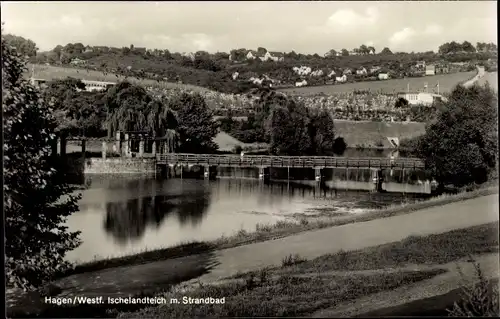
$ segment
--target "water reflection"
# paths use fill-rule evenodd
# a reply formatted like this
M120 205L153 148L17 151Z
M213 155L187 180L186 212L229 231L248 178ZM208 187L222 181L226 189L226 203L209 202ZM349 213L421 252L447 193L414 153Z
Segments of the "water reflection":
M89 188L82 191L82 198L79 203L80 211L69 217L67 223L71 230L80 230L83 243L80 247L68 254L68 260L81 261L133 253L144 250L176 245L182 242L213 240L223 235L228 236L241 230L254 231L257 224L275 223L280 220L305 216L328 215L335 216L361 212L366 209L379 208L420 196L398 193L375 193L367 191L359 191L336 187L326 182L319 186L313 181L279 181L266 184L254 179L220 179L213 181L186 179L176 179L156 180L154 178L98 176L92 176Z
M181 227L189 226L194 227L199 226L210 204L210 195L205 189L200 189L181 195L166 195L144 196L128 200L124 202L110 202L106 204L106 216L103 226L107 233L111 235L121 244L140 239L144 234L147 227L158 229L161 225L167 215L176 214ZM132 184L128 183L129 188ZM156 184L156 180L152 183Z

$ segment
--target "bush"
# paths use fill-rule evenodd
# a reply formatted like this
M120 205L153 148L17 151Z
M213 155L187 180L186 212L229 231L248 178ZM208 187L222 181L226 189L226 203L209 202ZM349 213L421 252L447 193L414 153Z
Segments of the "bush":
M474 262L475 274L477 282L472 285L467 285L463 287L463 297L459 302L455 302L452 309L447 309L449 316L458 317L498 317L499 311L499 297L498 284L496 283L491 284L484 276L479 264L475 263ZM465 280L463 273L459 270L462 280Z
M79 197L70 194L76 189L66 184L66 178L60 168L62 164L60 159L51 154L51 147L54 142L56 122L52 114L53 111L37 91L21 77L25 69L25 64L14 48L6 45L2 36L1 48L2 52L2 102L4 133L4 189L6 282L8 287L15 286L26 290L37 287L53 278L59 271L63 271L71 266L64 259L66 252L75 248L80 244L78 237L79 232L70 233L63 224L67 217L78 210L77 201Z

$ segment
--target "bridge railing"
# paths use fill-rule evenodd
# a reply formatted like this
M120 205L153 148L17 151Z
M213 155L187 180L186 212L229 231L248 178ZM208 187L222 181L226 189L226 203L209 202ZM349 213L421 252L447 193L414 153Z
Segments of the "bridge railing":
M315 156L273 156L251 155L246 155L242 157L237 155L189 154L157 154L157 159L158 163L180 164L230 166L239 166L254 167L258 166L271 167L371 167L375 168L380 167L422 168L426 167L421 159L414 158L397 158L393 160L386 158L355 158L337 157Z

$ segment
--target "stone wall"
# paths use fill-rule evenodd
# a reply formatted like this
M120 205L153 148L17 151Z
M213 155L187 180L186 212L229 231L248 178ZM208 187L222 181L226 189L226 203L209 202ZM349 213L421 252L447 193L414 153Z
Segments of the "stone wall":
M137 174L141 173L144 174L148 174L155 173L155 158L109 158L105 159L99 158L89 158L85 159L84 174L127 174L132 173Z

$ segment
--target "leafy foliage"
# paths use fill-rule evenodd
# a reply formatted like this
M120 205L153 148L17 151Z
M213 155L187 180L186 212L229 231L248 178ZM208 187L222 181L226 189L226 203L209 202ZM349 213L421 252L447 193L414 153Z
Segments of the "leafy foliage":
M16 48L16 51L20 54L25 57L32 57L36 55L38 49L35 44L32 40L23 38L23 37L10 34L7 34L3 36L4 41L10 45Z
M177 119L179 124L177 128L180 141L180 152L195 153L211 153L217 149L217 145L213 142L213 138L218 134L218 124L213 118L212 112L206 104L202 96L198 94L194 94L182 93L180 96L172 98L169 102L169 107L177 112Z
M412 143L417 156L425 159L427 167L440 184L452 184L458 187L473 183L483 183L488 179L488 175L494 170L497 162L498 142L497 118L498 114L497 104L498 98L496 93L488 86L482 86L475 85L469 88L458 86L453 90L447 102L443 103L435 121L431 122L426 129L426 134L422 136Z
M51 156L51 145L54 141L56 127L56 123L52 113L52 109L40 95L38 91L21 78L26 65L14 48L8 45L2 37L1 45L2 55L2 103L4 134L4 191L6 278L8 286L16 286L26 289L33 288L52 278L56 272L62 271L70 265L64 261L65 253L79 246L78 232L70 233L62 224L67 217L78 210L77 203L79 197L71 194L74 189L66 184L57 159Z
M57 131L62 134L82 135L95 137L102 135L103 127L103 122L106 116L106 112L104 106L104 94L100 92L85 92L85 84L79 79L68 78L50 81L43 93L46 100L52 103L58 125Z

